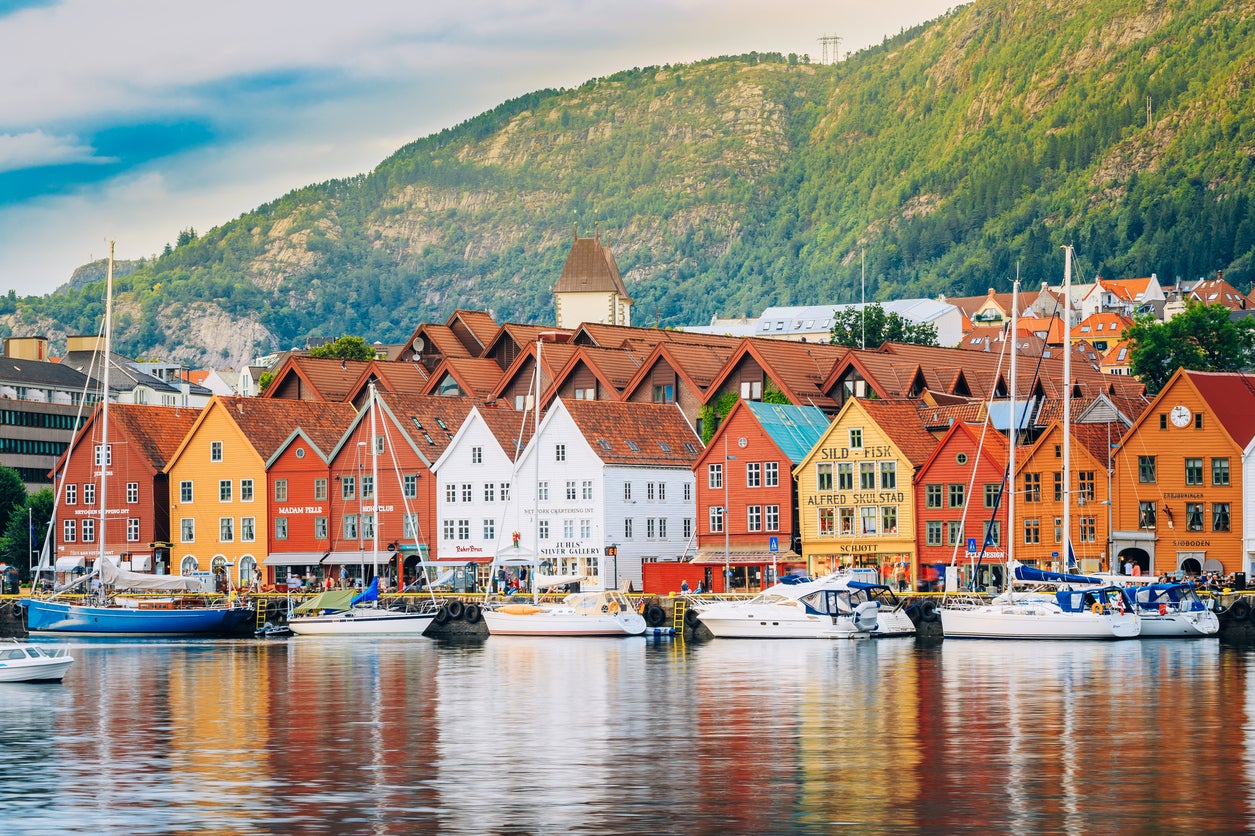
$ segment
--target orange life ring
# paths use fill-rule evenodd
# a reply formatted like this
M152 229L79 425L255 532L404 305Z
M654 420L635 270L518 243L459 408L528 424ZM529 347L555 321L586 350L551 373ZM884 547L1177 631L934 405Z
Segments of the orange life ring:
M1101 603L1095 601L1091 607L1091 612L1096 615L1100 615L1103 614L1103 608Z

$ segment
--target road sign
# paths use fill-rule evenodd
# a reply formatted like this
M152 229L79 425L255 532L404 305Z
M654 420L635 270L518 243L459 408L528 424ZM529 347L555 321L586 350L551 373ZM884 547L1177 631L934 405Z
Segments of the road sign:
M775 553L779 551L779 542L777 536L770 536L769 539L769 552Z
M969 537L967 540L967 551L972 554L978 550L977 543L977 539L973 537Z

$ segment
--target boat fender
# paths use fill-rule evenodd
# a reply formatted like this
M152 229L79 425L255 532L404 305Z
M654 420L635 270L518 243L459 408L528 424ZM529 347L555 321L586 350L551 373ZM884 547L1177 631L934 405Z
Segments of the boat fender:
M1239 598L1229 607L1229 611L1234 619L1239 620L1245 619L1250 615L1251 609L1249 603L1243 598Z
M446 624L450 619L450 615L446 606L441 606L437 611L433 621L438 624Z
M696 629L700 622L697 611L689 609L684 613L684 625L690 629Z
M1101 603L1095 601L1091 607L1091 612L1096 615L1103 615L1103 608Z
M604 613L608 613L609 609L608 605L603 604L601 608L601 612Z
M1166 615L1168 610L1167 605L1161 602L1158 607L1158 611L1159 615Z
M465 621L472 624L480 622L481 617L481 612L479 607L474 604L469 604L465 606L463 616Z
M644 615L647 625L651 627L661 627L665 621L665 613L661 607L657 605L650 605L645 610Z
M1122 615L1125 613L1125 609L1123 597L1121 596L1115 598L1114 608Z
M934 622L938 620L940 616L935 602L931 600L925 600L919 606L919 617L921 621L928 622Z
M608 606L609 612L613 614L618 614L620 610L619 604L615 601L611 601Z
M464 603L458 600L450 601L446 606L450 620L456 620L462 617L464 613Z

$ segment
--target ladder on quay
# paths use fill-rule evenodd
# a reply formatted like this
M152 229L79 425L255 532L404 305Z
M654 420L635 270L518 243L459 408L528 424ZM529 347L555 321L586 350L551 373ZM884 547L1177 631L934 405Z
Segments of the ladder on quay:
M254 598L255 616L255 629L259 631L266 627L269 600L258 595Z
M685 621L685 617L687 610L687 600L682 597L676 597L673 603L673 628L675 635L683 639L684 635Z

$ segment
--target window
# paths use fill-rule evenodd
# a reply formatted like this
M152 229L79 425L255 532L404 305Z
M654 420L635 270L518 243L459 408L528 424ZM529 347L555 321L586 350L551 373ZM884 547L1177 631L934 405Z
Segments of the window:
M863 432L862 428L850 428L848 432L849 442L849 447L853 449L861 449L863 446Z
M761 464L757 462L750 462L746 464L746 484L747 488L756 488L761 486Z
M1096 518L1092 516L1080 517L1079 541L1083 543L1092 543L1096 541Z
M757 532L762 530L762 517L760 505L747 506L747 530L751 532Z
M1203 531L1203 503L1186 503L1186 528L1190 531Z
M667 518L658 518L658 537L664 540L667 536Z
M655 539L656 535L656 519L651 517L646 519L646 535L647 539Z
M832 463L817 463L816 468L817 482L816 486L818 491L831 491L833 488L833 467Z
M947 536L946 545L952 546L963 542L963 526L961 521L952 520L947 522Z
M219 501L223 503L228 503L232 501L232 482L229 480L219 480Z
M126 485L126 500L128 504L138 503L139 499L139 482L128 482Z
M692 501L692 487L691 483L686 482L683 486L683 499L686 503Z
M442 535L444 540L453 540L455 536L455 522L451 519L443 519Z
M1063 498L1063 491L1062 472L1054 472L1053 477L1053 498L1055 502L1061 502Z
M242 502L254 502L254 480L250 479L241 479L240 486L240 497Z
M1159 429L1163 430L1167 429L1167 414L1162 412L1159 416Z
M713 533L723 532L723 519L722 508L719 506L711 506L708 508L709 530Z
M408 512L403 515L403 537L410 539L416 539L418 535L418 512Z
M230 517L224 517L220 519L220 542L226 543L229 542L234 542L234 519Z
M984 508L991 509L997 507L1001 485L996 483L986 483L984 486Z
M1024 524L1024 544L1036 544L1040 543L1040 523L1038 518L1026 518Z
M876 462L859 462L859 491L875 490L876 486Z
M837 477L838 489L842 491L849 491L853 490L854 482L854 467L853 463L839 463L837 466Z
M328 480L325 478L316 478L314 481L314 500L319 501L325 501L328 497Z
M329 532L328 517L319 516L314 518L314 535L315 539L322 540L328 539Z
M460 519L457 521L458 537L459 540L470 540L470 523L469 519ZM548 521L541 520L538 526L541 538L548 539Z
M817 530L819 536L831 536L835 534L835 514L833 508L818 508L818 526Z
M76 542L77 536L77 527L75 519L67 519L63 521L63 542L71 543ZM188 522L186 519L184 522Z
M140 522L138 518L128 518L126 530L127 542L138 542L140 533Z
M1215 486L1226 486L1230 485L1230 476L1229 459L1227 458L1212 458L1212 484Z
M417 498L417 492L418 474L404 474L402 477L403 497L407 499L413 499Z
M464 483L462 486L461 496L462 502L469 503L473 501L473 485L470 483ZM546 487L546 494L545 498L547 499L547 483L545 483Z
M223 461L223 442L219 441L211 442L211 453L210 458L212 462L219 462Z
M83 499L84 504L90 506L96 504L96 485L93 483L84 483L82 487Z
M942 521L926 521L926 545L931 546L938 546L942 545Z
M565 493L566 499L572 501L577 499L577 491L576 482L573 480L568 480L565 484ZM650 486L652 494L652 482Z
M1139 518L1138 527L1142 529L1156 529L1156 503L1153 501L1139 501Z
M538 500L543 501L548 501L549 497L549 485L548 481L540 481L537 486L538 491L537 496Z
M343 476L341 485L342 487L342 500L351 500L356 498L356 476Z
M1096 498L1095 487L1095 471L1078 471L1078 487L1079 499L1083 502L1088 502L1092 503Z
M633 522L631 518L624 518L624 539L632 539L633 533Z
M500 485L500 497L502 502L508 501L510 496L510 482L502 482Z
M718 489L723 487L723 467L722 463L708 464L708 487L712 489Z
M361 518L362 524L362 537L369 539L374 538L376 534L375 514L362 514Z
M95 445L94 452L94 464L98 469L101 465L101 461L102 445ZM104 445L107 449L103 452L106 460L106 467L112 466L112 460L111 449L112 445Z
M1062 517L1054 517L1054 543L1058 544L1062 544Z
M182 518L180 521L180 535L182 543L191 543L195 541L195 520L192 518Z
M881 490L896 490L896 461L887 461L879 463L880 477L880 486Z
M1200 458L1187 458L1185 461L1185 485L1203 485L1203 460Z
M275 540L284 540L288 539L289 531L288 518L284 517L276 517L275 522Z
M767 487L777 487L779 484L779 463L774 461L764 463L764 485Z
M1001 544L1000 533L1000 520L984 520L985 542L986 547L993 546L997 546Z
M881 533L887 535L897 535L897 506L881 506Z
M481 464L483 460L483 450L482 446L473 446L471 449L471 464Z
M765 523L767 531L779 531L779 505L767 505L765 508Z
M245 542L252 542L256 540L255 517L242 517L240 521L240 532L241 540Z
M286 502L288 499L288 481L285 479L277 479L274 484L274 498L276 502Z
M1196 429L1203 429L1203 416L1201 412L1194 414L1194 425Z
M674 386L669 384L667 385L653 385L652 392L653 402L658 403L674 403Z
M762 381L744 381L740 383L741 399L746 400L761 400L763 384Z
M487 482L484 485L483 498L485 503L491 503L495 502L496 489L495 488L495 483Z
M495 520L490 518L482 520L482 538L487 541L495 541Z
M1040 473L1036 472L1026 473L1024 475L1024 493L1026 502L1037 503L1041 501L1041 494Z
M580 522L580 536L583 540L591 537L591 520L587 519L582 519Z
M1218 532L1228 532L1230 529L1230 503L1213 503L1213 521L1212 530Z
M88 518L83 520L81 526L81 534L83 542L94 542L95 538L94 534L96 522L95 519Z
M863 535L877 535L877 523L878 517L877 508L869 506L859 508L860 522L860 533Z
M457 500L457 484L446 484L446 503L456 504Z
M837 517L838 533L842 536L854 536L854 509L851 507L843 507L838 510Z
M343 516L342 525L343 535L345 539L358 539L358 518L356 514L347 514Z
M965 485L961 483L951 483L948 487L948 507L953 508L962 508L965 502Z
M555 461L560 462L566 462L566 444L555 444Z
M373 499L375 495L374 475L363 475L361 481L361 490L363 499Z
M584 480L582 483L582 500L593 500L593 484L592 480Z
M1156 457L1149 455L1138 455L1138 477L1140 483L1155 483L1157 479L1156 472Z
M77 505L77 484L67 483L65 486L65 503L68 505ZM190 495L190 482L181 483L187 486ZM183 500L187 501L191 500Z
M925 487L925 503L927 508L942 508L942 484L927 484Z
M683 536L686 540L692 537L692 518L685 518L683 521Z

